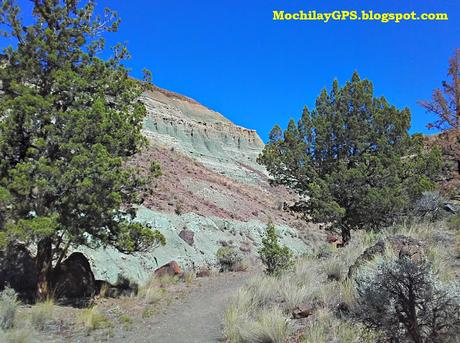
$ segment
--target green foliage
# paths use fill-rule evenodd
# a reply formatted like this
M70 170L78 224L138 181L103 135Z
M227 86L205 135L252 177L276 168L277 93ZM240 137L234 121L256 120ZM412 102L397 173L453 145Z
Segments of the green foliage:
M20 20L20 9L14 0L6 0L0 6L0 33L8 37L14 45L3 50L0 78L2 82L0 133L0 243L5 244L10 240L19 239L29 242L48 242L39 246L52 251L52 257L43 252L41 260L49 266L49 259L64 254L70 244L103 245L110 244L125 252L148 248L153 244L164 244L164 239L159 232L132 223L136 205L142 202L139 193L147 179L139 177L137 169L127 167L125 161L139 151L146 141L141 132L146 110L139 97L143 89L141 83L130 78L122 63L129 55L125 47L119 44L113 48L113 56L106 61L99 57L104 49L103 31L116 31L119 23L117 16L107 9L102 17L96 14L94 0L86 1L79 6L79 1L71 0L52 1L46 0L35 1L30 25ZM159 165L152 163L151 172L159 176Z
M445 284L441 282L429 263L424 260L414 261L407 257L403 257L395 259L382 259L372 267L364 268L358 275L356 279L358 286L358 306L357 315L367 327L378 330L383 333L386 342L399 342L409 340L415 342L430 342L435 343L454 342L460 329L460 291L455 284Z
M15 291L11 288L6 287L0 294L0 329L6 330L12 328L14 324L17 309L19 305Z
M292 264L292 253L287 246L280 246L276 232L275 227L273 223L269 222L267 226L265 236L262 240L262 247L258 251L263 263L266 267L266 273L270 275L279 275L283 271L289 268Z
M276 125L270 134L270 139L257 161L265 165L272 176L274 183L286 185L298 193L304 200L297 203L292 209L303 213L316 222L327 222L342 230L344 242L348 241L351 229L378 229L382 226L393 222L397 216L425 191L434 189L433 176L439 171L441 158L438 150L426 151L423 147L423 140L421 135L410 136L408 132L410 125L410 113L408 109L398 110L382 97L374 98L372 82L362 79L355 73L350 81L341 88L335 80L330 92L322 91L312 112L305 108L297 125L292 119L284 132Z
M231 247L222 247L217 250L216 255L219 264L221 268L221 271L236 271L235 268L238 264L242 262L242 257L241 255L235 248Z

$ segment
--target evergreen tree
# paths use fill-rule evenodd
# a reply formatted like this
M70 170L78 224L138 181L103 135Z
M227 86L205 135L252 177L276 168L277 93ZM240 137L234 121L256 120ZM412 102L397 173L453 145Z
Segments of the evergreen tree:
M20 18L20 9L14 0L4 0L0 9L0 32L15 44L5 49L0 70L1 89L0 109L0 241L4 244L16 239L37 244L37 265L38 269L37 296L42 299L50 294L50 278L52 269L60 263L71 245L97 246L110 244L126 253L149 248L165 240L159 232L131 221L136 213L134 205L142 202L138 191L145 181L136 170L127 168L123 162L138 151L145 141L141 133L142 122L147 110L139 100L142 88L140 83L128 77L127 71L121 63L128 55L126 48L118 44L113 50L113 57L105 61L99 57L105 45L101 34L105 31L116 32L119 22L115 14L107 9L102 16L95 15L95 3L91 0L81 3L77 0L33 0L33 23L26 25Z
M424 191L434 187L431 177L439 170L440 160L439 151L424 151L422 137L418 135L410 136L408 132L410 125L410 113L408 109L399 110L389 104L383 97L377 99L373 95L373 87L371 82L359 78L355 72L352 78L342 89L335 80L330 92L323 90L317 99L315 109L310 113L306 107L298 123L291 120L283 134L277 125L270 134L270 139L259 158L259 163L264 164L276 183L285 185L297 192L301 199L292 209L304 213L307 219L322 223L330 223L333 227L341 229L344 245L350 238L351 229L377 229L392 222L396 216Z

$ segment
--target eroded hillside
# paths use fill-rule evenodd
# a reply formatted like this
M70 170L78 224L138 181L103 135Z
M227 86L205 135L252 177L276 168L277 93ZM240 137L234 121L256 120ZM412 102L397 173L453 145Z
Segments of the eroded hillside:
M149 146L130 163L146 168L154 161L160 162L162 175L150 184L143 206L138 211L138 220L160 230L166 238L167 244L152 251L130 255L121 254L112 248L91 250L84 247L80 249L89 257L97 278L116 283L119 274L141 284L158 266L173 260L178 261L182 268L188 269L213 265L216 261L216 251L222 246L233 246L248 257L255 256L267 223L271 219L277 226L283 243L299 254L308 250L308 242L321 235L314 226L308 227L305 223L283 209L283 204L293 199L286 189L270 187L266 170L255 161L264 146L256 131L237 126L220 114L184 96L157 88L144 93L142 100L146 105L148 111L143 130L149 141Z

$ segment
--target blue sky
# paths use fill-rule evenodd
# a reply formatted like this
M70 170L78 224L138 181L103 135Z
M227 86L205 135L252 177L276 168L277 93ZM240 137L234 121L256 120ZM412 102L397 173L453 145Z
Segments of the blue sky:
M413 116L412 132L427 132L425 125L430 119L417 104L417 100L429 98L432 91L446 77L448 60L455 48L460 48L460 0L310 0L306 1L272 0L130 0L101 1L99 5L103 7L109 6L118 12L122 20L119 33L107 35L107 43L126 42L134 58L126 64L132 69L132 76L141 77L144 66L152 71L154 83L161 87L187 95L220 112L235 123L258 131L264 141L275 123L285 127L290 117L298 119L304 104L311 108L321 89L329 86L336 77L342 85L356 69L362 78L373 80L376 95L383 95L393 104L400 108L407 106L411 109ZM448 12L448 22L410 22L382 24L378 22L272 22L273 9L286 11L311 10L321 11L342 10L367 10L395 12ZM26 8L30 7L29 1L21 0L20 4Z

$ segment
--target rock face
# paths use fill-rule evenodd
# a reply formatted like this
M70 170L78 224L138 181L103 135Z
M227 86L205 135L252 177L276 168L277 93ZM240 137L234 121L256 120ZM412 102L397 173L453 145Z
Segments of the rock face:
M351 279L360 266L371 260L378 255L383 255L388 248L392 250L398 257L407 257L413 260L417 260L423 257L426 251L426 245L424 242L408 237L401 235L396 235L380 240L374 245L366 249L360 257L358 257L354 264L349 268L348 277Z
M62 301L72 303L86 298L90 298L96 293L96 282L92 271L89 262L83 254L78 252L73 252L53 273L53 279L54 297Z
M23 244L17 243L12 243L5 248L5 250L0 250L0 291L4 289L7 286L13 288L18 294L20 298L28 302L32 301L35 296L37 275L37 271L35 261L28 250Z
M181 152L192 156L210 169L228 176L244 183L257 182L257 178L248 177L247 169L253 169L259 172L264 172L262 168L255 162L264 145L255 130L251 130L235 125L219 113L211 110L191 99L159 88L153 88L152 90L145 92L142 99L148 109L148 115L145 121L144 128L147 135L154 137L157 143L162 143L169 148L174 148Z

